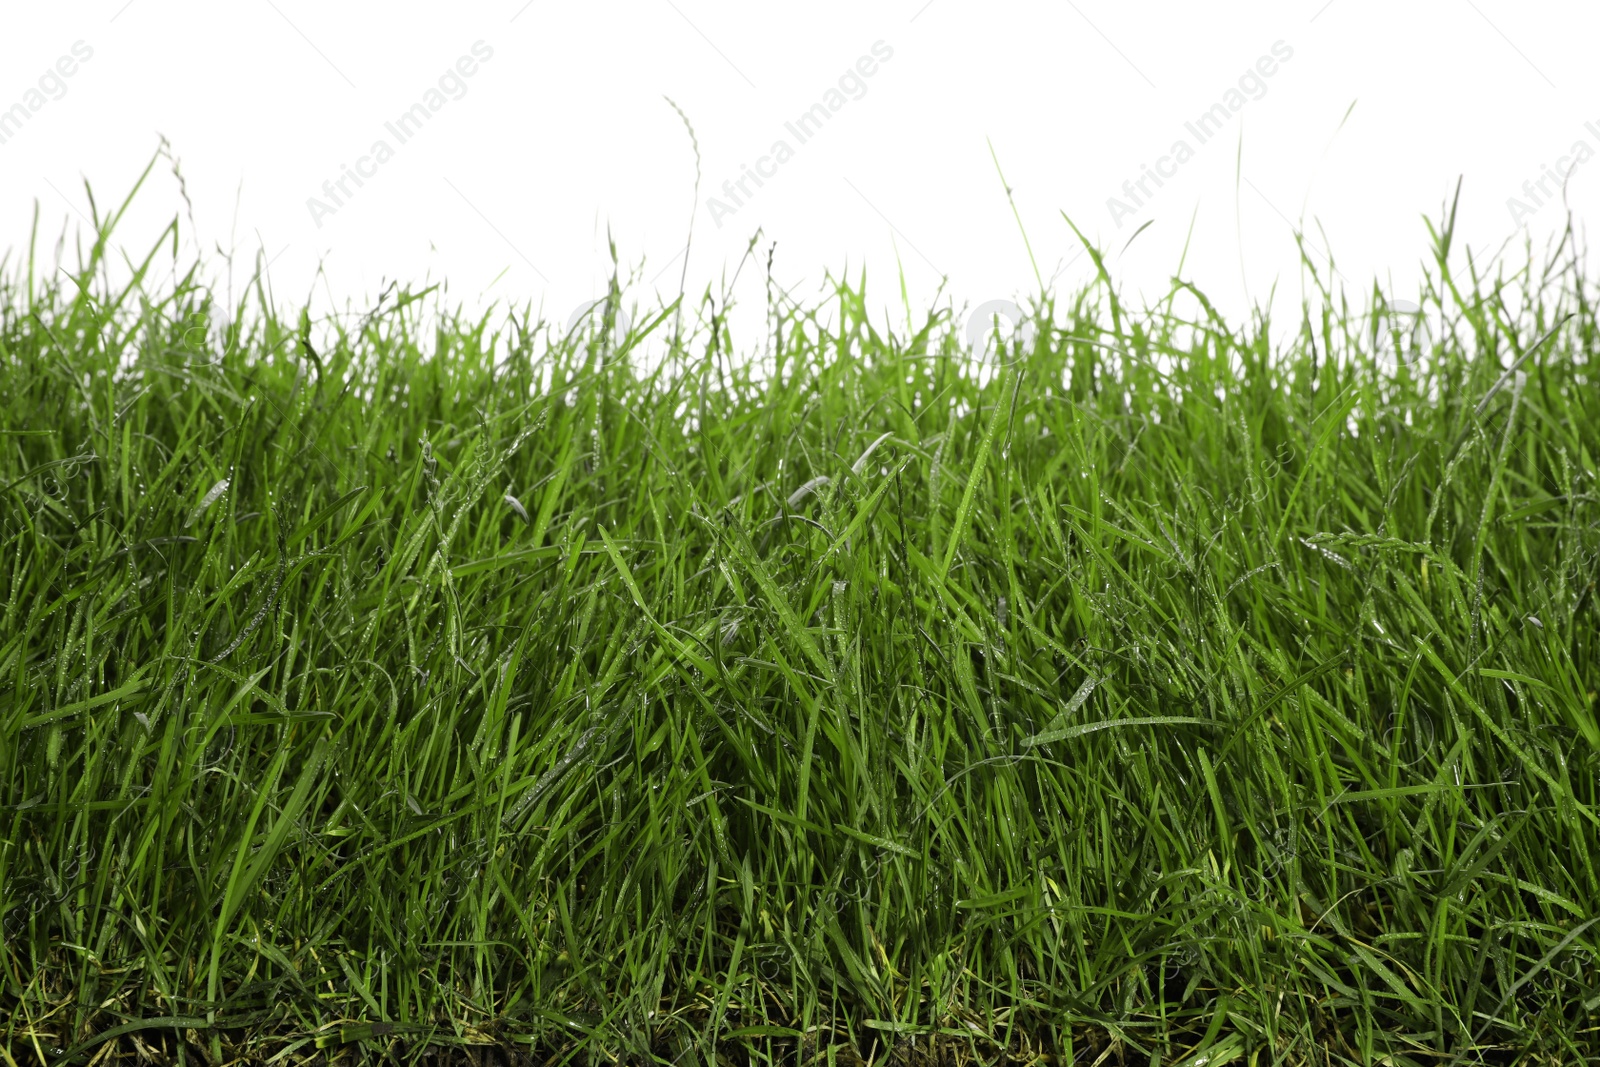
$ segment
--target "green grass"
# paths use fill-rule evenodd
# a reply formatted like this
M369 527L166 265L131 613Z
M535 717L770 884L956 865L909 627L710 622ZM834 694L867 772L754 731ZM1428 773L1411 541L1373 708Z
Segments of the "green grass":
M1595 297L1578 254L1481 277L1441 226L1423 304L1449 328L1425 365L1375 361L1362 315L1305 264L1320 304L1277 346L1265 318L1230 326L1188 285L1146 308L1121 304L1110 281L1041 303L1039 343L976 372L948 312L893 334L870 325L865 285L835 283L810 307L773 294L765 337L730 338L721 299L687 303L682 343L671 345L675 307L642 317L621 351L504 314L468 320L428 298L322 323L276 311L259 283L227 310L163 237L129 288L106 282L110 218L73 279L12 264L0 293L0 679L0 1044L7 1067L148 1055L177 1063L383 1059L494 1042L545 1061L840 1063L926 1055L1090 1063L1576 1063L1600 1049L1600 605L1600 405ZM648 373L635 357L646 344L672 351Z

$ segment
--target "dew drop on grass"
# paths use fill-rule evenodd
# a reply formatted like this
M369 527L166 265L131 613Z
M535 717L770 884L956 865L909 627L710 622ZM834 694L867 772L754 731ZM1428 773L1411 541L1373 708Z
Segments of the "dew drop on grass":
M226 492L230 484L230 479L225 478L218 481L206 494L195 508L191 511L184 524L185 529L192 527L197 520Z

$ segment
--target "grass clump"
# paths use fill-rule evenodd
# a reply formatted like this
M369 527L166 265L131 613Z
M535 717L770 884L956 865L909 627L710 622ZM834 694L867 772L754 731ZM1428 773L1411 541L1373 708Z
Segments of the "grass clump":
M715 313L646 370L636 354L665 340L671 307L612 344L610 328L570 338L518 316L473 320L393 295L351 322L278 314L260 284L229 308L191 269L167 286L110 286L103 268L111 219L68 285L12 271L0 292L0 596L1 1047L9 1065L137 1059L204 1064L503 1055L554 1062L890 1062L1303 1063L1573 1062L1595 1055L1600 1021L1599 414L1594 293L1577 254L1509 277L1458 279L1443 226L1423 304L1438 326L1423 362L1384 363L1358 313L1322 285L1288 344L1271 345L1267 319L1231 327L1185 282L1153 307L1124 307L1110 282L1038 306L1036 342L977 367L947 313L900 335L873 327L863 287L839 283L813 308L773 295L767 337L741 348Z

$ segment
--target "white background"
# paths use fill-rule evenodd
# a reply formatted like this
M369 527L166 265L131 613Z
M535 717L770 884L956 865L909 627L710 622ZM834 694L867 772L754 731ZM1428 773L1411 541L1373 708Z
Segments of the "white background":
M1507 207L1580 141L1600 151L1600 6L1494 0L1156 3L905 0L774 5L720 0L337 4L307 0L101 0L55 5L0 2L0 112L19 103L79 40L94 51L0 147L0 252L24 257L37 201L45 266L57 237L88 228L87 178L102 212L120 202L165 136L180 164L194 225L169 162L159 161L117 238L138 259L175 215L188 251L234 250L236 287L259 253L280 306L366 307L388 278L418 286L447 278L450 301L468 308L529 304L556 320L605 291L614 239L630 301L645 309L676 296L691 213L688 291L721 290L758 229L762 239L735 292L748 305L762 304L767 250L775 240L774 279L803 301L816 299L828 274L865 273L874 312L902 327L901 272L919 321L940 290L958 307L1083 286L1094 274L1064 214L1098 244L1127 292L1159 297L1178 268L1235 317L1275 294L1277 316L1298 320L1303 283L1295 230L1315 257L1335 256L1338 282L1360 299L1376 279L1392 299L1411 299L1430 244L1422 217L1438 218L1462 177L1459 239L1485 262L1499 252L1513 269L1564 225L1566 208L1554 199L1518 221ZM1211 107L1280 40L1293 52L1217 136L1201 146L1183 126ZM480 40L494 55L403 146L383 127L423 97ZM783 126L820 101L878 41L893 53L813 139L802 145ZM1106 203L1182 137L1197 153L1119 227ZM306 203L382 138L396 154L319 227ZM783 138L795 156L719 226L705 203ZM1596 207L1600 159L1571 171L1566 198L1580 226ZM687 131L667 96L690 118L699 144L701 188ZM995 162L1014 192L1018 226Z

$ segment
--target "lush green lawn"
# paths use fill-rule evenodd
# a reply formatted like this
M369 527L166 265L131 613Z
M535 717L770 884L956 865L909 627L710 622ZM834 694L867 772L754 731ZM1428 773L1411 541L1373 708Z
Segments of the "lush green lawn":
M1268 346L1265 324L1226 325L1183 285L1154 308L1120 306L1106 284L1048 303L1035 351L1011 350L978 381L948 313L891 336L867 324L868 294L846 284L810 308L773 300L767 337L730 337L709 303L685 301L683 344L651 374L608 344L562 342L517 316L420 326L438 294L333 325L273 313L256 287L228 315L251 326L217 343L218 294L190 281L108 292L99 246L74 282L12 267L0 300L0 590L0 892L6 1064L146 1050L189 1062L396 1054L493 1038L532 1053L708 1063L710 1051L832 1064L944 1046L963 1058L1052 1053L1058 1063L1342 1063L1577 1062L1600 1047L1600 605L1600 411L1594 290L1574 258L1523 272L1531 303L1443 258L1425 302L1448 338L1421 368L1376 361L1358 313L1309 313L1293 346ZM639 322L627 345L668 345L671 311ZM153 254L151 277L169 270L170 236Z

